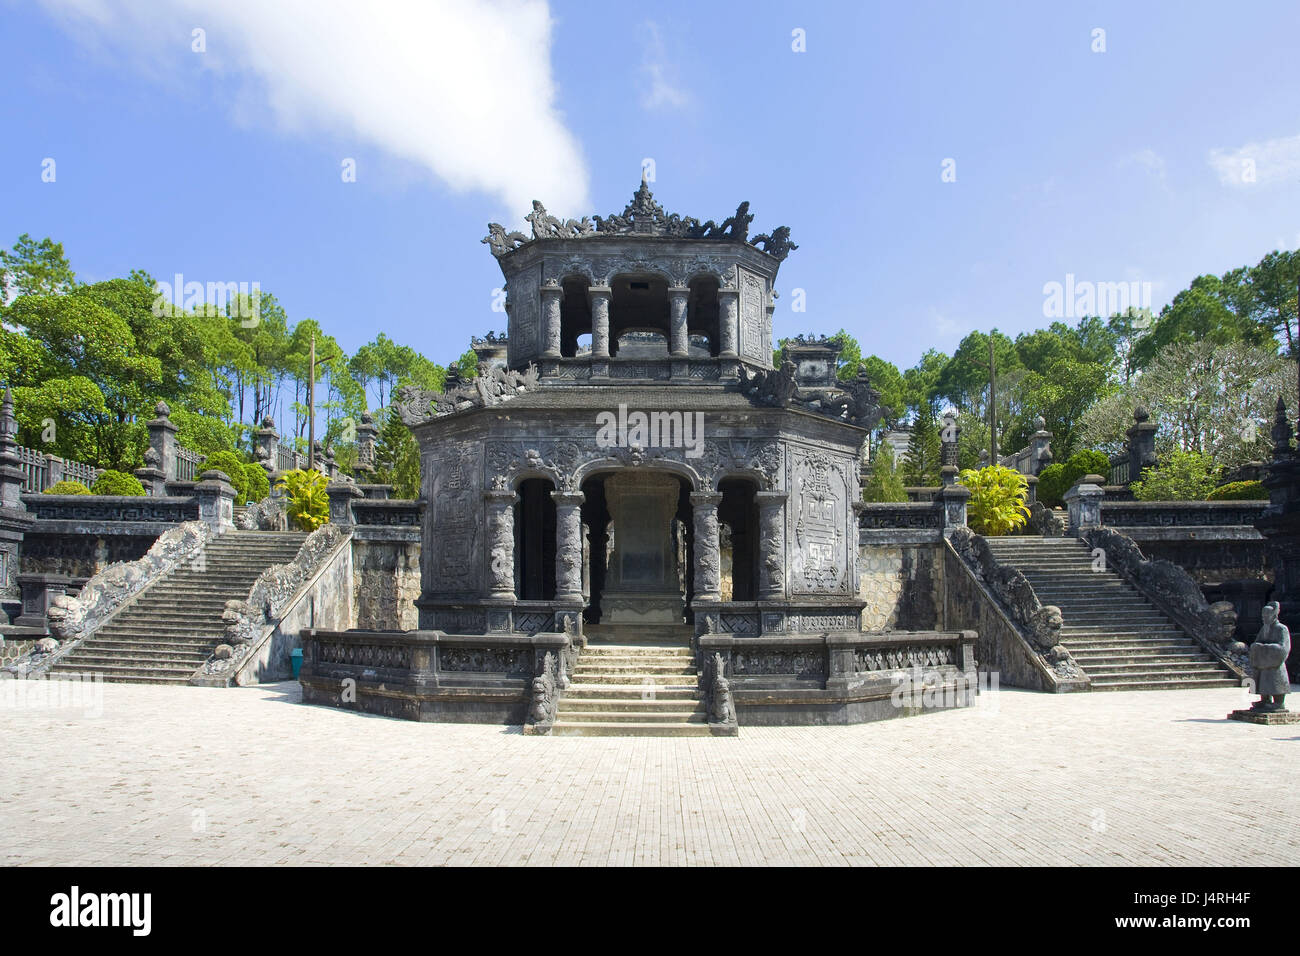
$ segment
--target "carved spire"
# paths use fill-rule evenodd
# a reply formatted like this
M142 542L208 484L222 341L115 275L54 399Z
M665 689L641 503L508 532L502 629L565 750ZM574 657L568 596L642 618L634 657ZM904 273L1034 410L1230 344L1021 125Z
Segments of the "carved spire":
M1293 433L1283 398L1279 395L1275 409L1274 423L1271 430L1271 436L1274 444L1273 453L1275 459L1283 458L1292 454L1291 441Z

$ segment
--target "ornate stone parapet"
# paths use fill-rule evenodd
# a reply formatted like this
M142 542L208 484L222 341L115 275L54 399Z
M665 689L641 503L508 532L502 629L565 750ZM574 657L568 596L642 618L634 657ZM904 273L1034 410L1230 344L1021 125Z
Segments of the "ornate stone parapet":
M785 596L786 588L785 559L785 505L789 494L782 491L757 491L755 497L759 512L759 570L758 595L761 600L780 600Z
M514 570L514 506L519 500L518 493L503 486L484 491L484 495L487 518L488 578L490 592L493 599L514 601L516 597Z
M582 587L582 527L580 506L586 498L582 492L554 491L551 495L556 504L556 602L581 604L583 600Z
M1091 474L1084 476L1063 495L1068 511L1068 522L1067 533L1072 536L1081 536L1083 532L1101 526L1101 504L1105 493L1102 487L1105 480L1102 476Z
M694 601L699 602L717 602L721 600L721 561L719 540L718 507L723 495L715 492L692 492L690 496L694 519Z
M958 530L967 527L967 506L970 495L970 491L965 486L954 484L943 486L940 492L940 496L943 502L943 532L946 537Z

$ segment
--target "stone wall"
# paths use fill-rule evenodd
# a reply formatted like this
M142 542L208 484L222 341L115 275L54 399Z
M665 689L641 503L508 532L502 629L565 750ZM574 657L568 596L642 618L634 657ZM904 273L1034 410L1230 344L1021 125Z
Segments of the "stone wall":
M358 528L353 541L353 605L355 616L352 626L365 630L414 630L418 624L418 612L414 602L421 593L420 570L421 545L418 539L387 537L378 538L364 537L365 529Z
M23 539L21 567L23 573L61 574L76 578L91 578L110 564L122 561L134 561L144 556L167 526L148 525L120 533L89 532L80 534L71 532L47 533L36 530L29 531Z
M859 598L867 603L862 612L861 627L868 631L901 630L935 630L938 626L943 597L943 570L941 549L937 543L923 542L919 543L863 541L859 548Z

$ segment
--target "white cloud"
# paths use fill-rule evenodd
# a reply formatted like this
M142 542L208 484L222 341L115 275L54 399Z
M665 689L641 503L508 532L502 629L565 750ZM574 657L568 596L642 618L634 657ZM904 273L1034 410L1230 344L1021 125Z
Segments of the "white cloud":
M641 70L644 85L641 100L642 106L647 109L669 108L678 109L688 105L692 97L679 83L676 76L676 68L669 56L659 26L652 21L646 21L640 25L643 33L643 52Z
M1146 148L1124 157L1119 165L1137 165L1147 170L1162 186L1166 184L1167 172L1166 162L1163 157L1150 148Z
M552 20L546 0L419 0L364 4L349 0L224 0L218 5L189 0L157 0L146 8L125 0L43 0L72 32L128 48L131 58L153 73L160 63L175 69L185 56L201 57L202 66L253 82L253 105L263 113L268 106L277 125L302 133L317 130L345 139L350 137L425 168L454 190L488 192L522 217L536 197L558 215L581 216L589 211L589 174L580 149L555 104L556 92L550 61ZM207 53L191 53L191 30L205 29ZM245 95L240 112L250 107Z
M1300 180L1300 135L1259 142L1252 142L1236 149L1215 148L1209 151L1208 162L1224 185L1242 187Z

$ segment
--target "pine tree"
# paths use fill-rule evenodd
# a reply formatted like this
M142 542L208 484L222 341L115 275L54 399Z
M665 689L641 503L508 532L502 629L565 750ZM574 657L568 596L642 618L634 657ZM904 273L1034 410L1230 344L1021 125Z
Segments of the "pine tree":
M394 497L412 499L420 496L420 458L418 445L409 429L401 419L396 407L391 407L379 429L376 451L377 478L380 482L394 485Z
M923 407L914 424L904 463L903 476L907 485L915 487L932 487L938 485L941 454L941 443L939 431L933 412L929 407Z
M909 499L896 469L892 448L888 443L882 442L876 453L868 480L864 488L863 497L866 502L905 502Z

